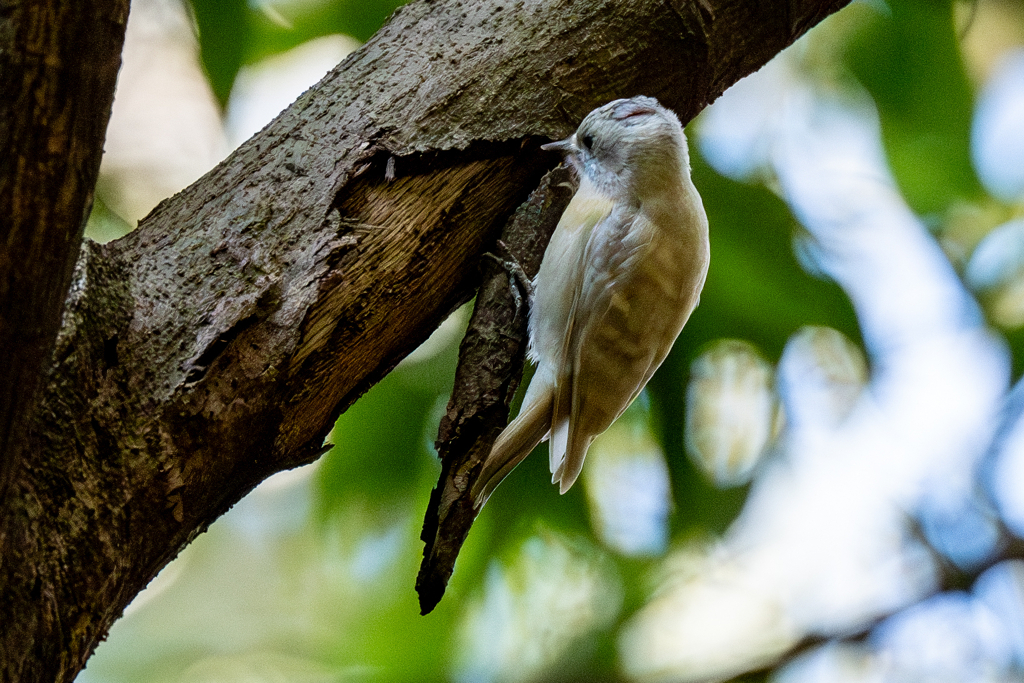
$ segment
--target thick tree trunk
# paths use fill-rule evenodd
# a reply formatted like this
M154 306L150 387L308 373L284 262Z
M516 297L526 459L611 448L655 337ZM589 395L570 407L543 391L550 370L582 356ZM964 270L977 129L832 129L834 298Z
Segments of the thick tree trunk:
M80 2L9 0L0 8L0 360L0 502L17 465L40 382L48 364L93 195L119 66L128 12L128 0L84 0Z
M314 460L337 415L413 350L451 310L470 297L477 283L479 258L554 159L537 151L541 141L566 135L591 108L615 97L649 93L677 111L684 121L848 0L790 2L645 0L524 2L423 0L404 7L376 36L248 143L190 188L160 204L128 237L106 246L86 243L79 258L49 376L0 526L0 677L5 681L70 681L123 608L179 550L260 481L274 472Z

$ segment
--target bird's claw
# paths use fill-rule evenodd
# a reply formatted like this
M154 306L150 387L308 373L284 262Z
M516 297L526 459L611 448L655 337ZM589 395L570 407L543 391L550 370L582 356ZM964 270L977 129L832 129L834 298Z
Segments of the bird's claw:
M516 308L515 318L519 317L523 307L523 299L520 289L524 291L531 305L534 295L534 285L517 259L502 241L498 240L497 245L502 252L508 254L507 259L486 251L483 255L496 261L508 274L511 294Z

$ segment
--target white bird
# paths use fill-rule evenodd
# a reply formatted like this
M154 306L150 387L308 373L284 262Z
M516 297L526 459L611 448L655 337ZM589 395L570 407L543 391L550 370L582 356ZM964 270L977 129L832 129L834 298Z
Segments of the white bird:
M518 416L499 434L471 492L475 507L480 508L503 478L544 439L550 437L550 469L563 494L578 478L590 443L613 423L635 399L664 360L699 300L710 260L707 218L699 195L691 180L686 138L678 118L651 97L636 97L613 101L589 113L571 137L542 147L563 152L579 175L580 186L557 225L533 283L535 292L529 319L530 355L537 367Z

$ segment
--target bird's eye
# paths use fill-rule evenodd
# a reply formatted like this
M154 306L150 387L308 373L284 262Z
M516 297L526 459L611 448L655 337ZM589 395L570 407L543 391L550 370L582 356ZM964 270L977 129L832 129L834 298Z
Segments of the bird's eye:
M590 150L593 143L593 136L589 134L585 134L587 135L582 136L581 141L583 147Z

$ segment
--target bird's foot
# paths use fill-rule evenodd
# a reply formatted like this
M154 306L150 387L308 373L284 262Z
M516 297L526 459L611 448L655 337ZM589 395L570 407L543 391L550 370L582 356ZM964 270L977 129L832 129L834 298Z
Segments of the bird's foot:
M506 257L502 257L490 252L485 252L484 256L493 259L508 273L511 293L516 309L516 315L518 319L523 307L523 299L520 289L524 292L531 306L535 292L533 284L518 260L511 252L502 240L498 240L497 245L500 251L506 253Z

